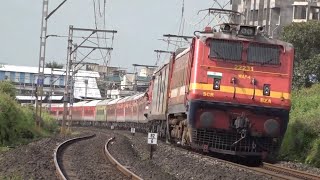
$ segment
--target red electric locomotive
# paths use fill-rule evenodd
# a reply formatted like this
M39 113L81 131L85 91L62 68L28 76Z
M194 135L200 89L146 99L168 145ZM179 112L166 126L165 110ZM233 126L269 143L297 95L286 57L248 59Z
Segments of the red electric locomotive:
M168 141L206 151L245 157L255 157L259 159L273 156L277 154L287 127L291 105L291 88L293 71L294 49L291 44L265 36L261 27L236 25L237 24L223 23L218 31L208 27L202 32L196 32L190 47L172 55L170 61L156 70L147 93L110 101L106 105L106 122L123 128L136 127L137 129L158 132L160 137L166 137ZM83 112L83 121L94 120L93 111L98 102L91 105L83 105L90 113ZM60 112L57 107L54 112L59 119Z
M167 132L167 138L176 142L209 152L214 152L239 156L263 158L276 154L281 144L288 122L291 103L290 98L293 69L294 49L291 44L266 37L263 32L263 28L252 26L243 26L231 24L222 24L219 33L209 27L203 32L198 32L192 42L191 46L181 53L173 57L170 62L166 64L155 73L153 84L151 108L148 119L157 122L166 119L167 129L157 128ZM162 98L168 96L168 99Z

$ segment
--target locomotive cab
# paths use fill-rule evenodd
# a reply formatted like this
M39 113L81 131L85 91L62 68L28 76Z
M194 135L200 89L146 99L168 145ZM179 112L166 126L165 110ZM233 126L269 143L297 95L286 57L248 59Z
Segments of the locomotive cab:
M188 116L189 127L193 130L189 135L193 146L211 151L244 156L257 156L261 157L266 154L276 154L281 144L288 122L288 116L291 105L290 97L294 54L294 50L291 44L272 39L263 34L263 28L254 26L239 26L232 24L223 24L219 32L208 28L194 39L190 50L191 54L192 68L190 77L187 101L189 111Z

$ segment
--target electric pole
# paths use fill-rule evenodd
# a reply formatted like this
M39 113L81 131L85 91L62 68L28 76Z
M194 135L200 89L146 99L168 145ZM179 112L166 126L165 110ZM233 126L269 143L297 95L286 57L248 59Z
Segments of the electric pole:
M85 42L93 35L98 32L108 33L112 33L114 34L118 32L114 30L107 30L91 29L79 28L75 28L71 25L69 26L68 43L67 55L66 72L65 84L64 97L64 107L62 124L61 131L62 134L65 134L65 129L67 120L68 112L68 103L70 103L70 106L69 111L71 111L72 104L71 106L73 93L74 88L70 88L71 85L72 87L73 82L72 82L77 70L75 70L76 66L83 62L94 50L99 49L111 51L113 48L104 47L100 47L84 46ZM82 41L78 46L74 46L74 49L73 46L73 37L74 31L91 32L91 34ZM83 48L92 49L83 59L76 63L72 60L72 56L74 55L74 59L76 55L74 54L77 50L79 48ZM72 114L70 112L69 115L69 119L72 118ZM69 124L72 122L68 123Z
M49 111L51 111L52 98L53 92L53 87L54 79L53 81L54 76L53 72L53 68L51 68L50 84L50 88L49 99Z
M48 6L49 0L43 0L42 19L41 27L40 46L39 65L38 70L37 89L36 95L37 93L36 100L36 126L39 127L42 125L40 123L41 121L42 101L43 91L44 72L45 62L46 39L47 33L47 19L46 19L48 15ZM40 103L39 100L39 95L40 97Z
M49 14L48 9L49 4L49 0L43 0L42 15L41 29L40 42L40 51L39 60L38 75L36 89L37 89L36 94L36 126L39 127L41 126L42 108L43 88L44 78L45 58L46 50L47 30L47 21L67 0L65 0L55 9ZM39 99L39 95L40 97L40 102Z

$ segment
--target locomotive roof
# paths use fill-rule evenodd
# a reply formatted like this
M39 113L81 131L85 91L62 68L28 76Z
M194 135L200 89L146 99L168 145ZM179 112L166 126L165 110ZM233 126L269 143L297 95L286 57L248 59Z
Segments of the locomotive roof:
M203 41L205 41L210 38L224 39L229 40L245 41L250 42L254 42L268 44L274 44L282 46L286 49L292 49L293 47L293 45L289 43L279 40L270 38L265 36L259 35L254 36L249 38L243 37L233 34L222 32L214 32L216 33L206 34L201 36L200 39Z

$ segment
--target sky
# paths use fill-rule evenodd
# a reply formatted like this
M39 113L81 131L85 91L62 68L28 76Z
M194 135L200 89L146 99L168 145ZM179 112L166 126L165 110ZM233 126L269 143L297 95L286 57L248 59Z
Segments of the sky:
M158 56L154 52L155 49L166 50L173 50L174 46L170 46L165 42L161 41L163 34L178 34L181 20L182 8L182 0L137 0L133 1L125 0L106 0L106 29L113 29L119 32L114 36L113 49L110 64L114 66L122 67L131 69L133 64L142 64L155 65ZM0 43L0 63L17 65L32 66L38 66L39 60L41 18L42 12L42 0L32 1L11 0L2 2L0 9L0 32L2 43ZM69 24L81 28L96 28L95 22L94 1L96 5L96 17L98 28L103 30L103 16L100 18L100 11L103 15L103 4L104 0L68 0L48 21L48 35L55 35L64 36L68 35ZM185 0L184 20L185 18L184 35L192 36L195 30L201 30L210 22L211 18L205 13L197 14L199 10L211 7L219 7L219 5L212 0ZM67 37L49 37L47 41L46 61L55 61L65 64L67 55ZM107 53L96 50L88 57L91 59L85 59L86 62L103 63L101 57ZM51 11L60 4L61 0L49 0L49 11ZM85 49L79 49L76 59L81 60L89 51ZM102 38L99 42L100 47L111 46L111 39L104 40ZM75 32L74 36L86 36L90 34L79 32ZM75 38L74 43L80 44L83 39ZM218 0L223 7L228 1L226 0ZM160 62L165 61L166 55L160 56ZM86 45L91 46L97 46L87 41ZM98 3L102 4L100 10L99 9ZM98 42L95 38L90 41ZM225 7L230 9L230 4ZM113 37L109 34L108 38Z

